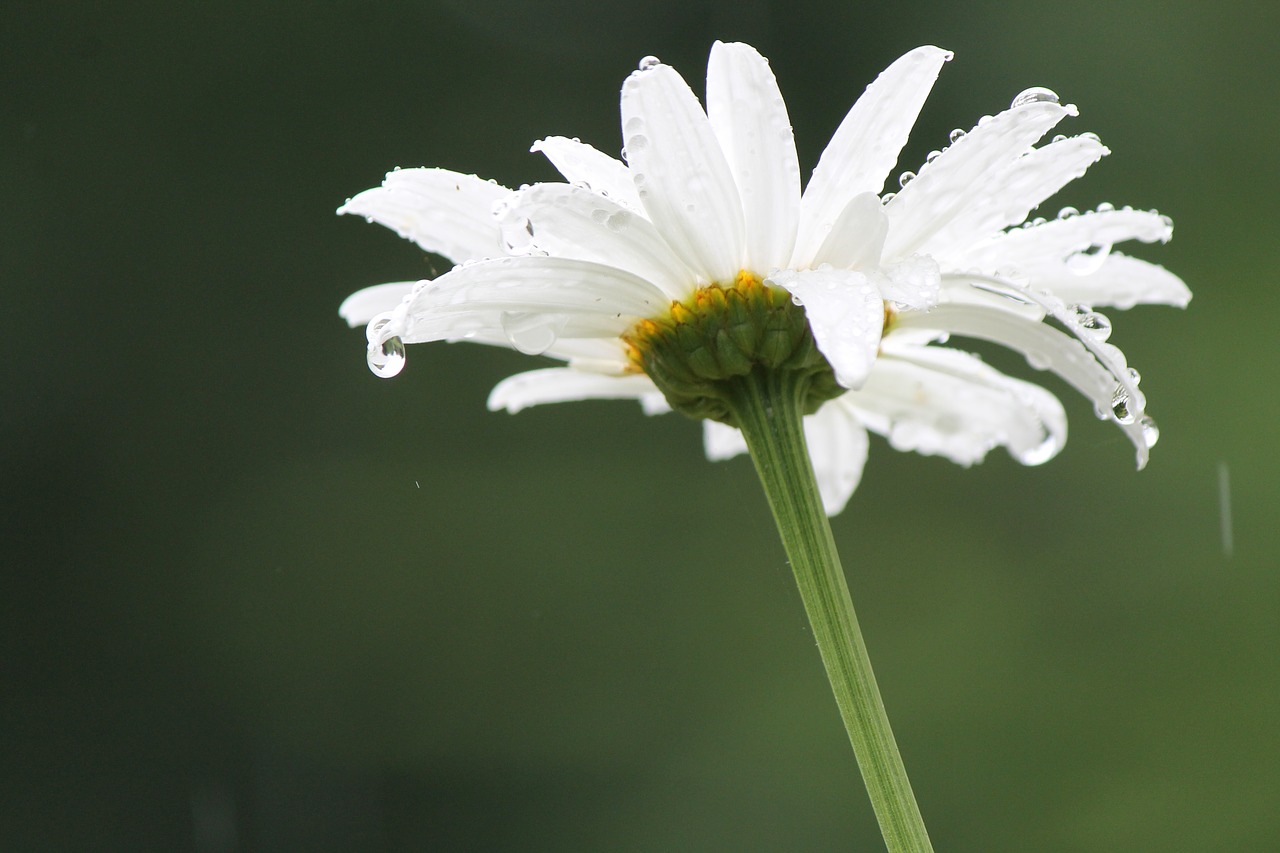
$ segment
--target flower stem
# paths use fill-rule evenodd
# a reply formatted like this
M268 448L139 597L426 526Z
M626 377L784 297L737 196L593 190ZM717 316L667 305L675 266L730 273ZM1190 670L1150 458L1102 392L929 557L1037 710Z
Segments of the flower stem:
M802 381L795 373L759 369L729 382L730 407L745 437L787 553L819 650L889 853L932 853L932 848L881 700L808 454L802 423Z

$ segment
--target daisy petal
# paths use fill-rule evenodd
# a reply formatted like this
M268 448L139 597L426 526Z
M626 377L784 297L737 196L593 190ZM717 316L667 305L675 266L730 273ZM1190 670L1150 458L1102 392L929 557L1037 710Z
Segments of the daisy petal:
M710 461L723 461L748 452L748 447L744 436L738 429L716 421L704 420L703 425L705 453Z
M408 296L417 282L394 282L365 288L348 296L339 307L339 315L352 327L367 324L376 315L391 311Z
M1072 181L1084 175L1088 168L1110 152L1093 135L1083 135L1059 140L1032 150L1014 160L1003 172L991 176L984 184L984 192L970 198L969 205L944 227L926 240L920 249L941 259L948 259L952 253L1025 220L1029 213Z
M544 257L509 257L459 266L435 280L420 283L410 298L396 309L389 321L378 327L383 339L398 335L404 343L486 336L542 339L541 326L552 326L556 336L585 336L589 333L617 336L638 317L650 316L670 302L654 285L614 267L580 261ZM580 324L570 329L566 326L574 320ZM518 349L529 351L513 340ZM542 351L552 344L548 339Z
M506 187L473 176L436 168L400 169L387 174L382 186L359 193L338 209L337 213L359 215L385 226L428 251L442 255L455 263L501 255L500 235L492 214L493 204L510 192Z
M922 251L927 242L988 193L988 182L1004 173L1016 159L1026 153L1038 139L1066 116L1075 114L1075 108L1048 101L1037 101L1007 110L984 122L954 143L939 157L927 166L885 205L892 225L884 254L889 260Z
M813 270L785 270L774 273L767 282L788 290L797 302L804 305L817 346L830 363L841 386L856 389L864 382L874 363L884 323L884 307L879 290L871 278L857 271L824 268Z
M865 270L874 269L878 266L888 230L888 219L878 196L870 192L855 195L839 214L813 260L815 266L825 263L840 268Z
M1129 240L1138 240L1145 243L1169 241L1172 234L1172 221L1156 212L1127 209L1095 211L1049 221L1029 227L1013 229L983 242L956 256L956 264L980 266L999 265L1021 269L1030 269L1064 260L1070 256L1097 247L1108 247Z
M944 348L911 346L887 349L863 389L845 396L860 411L869 428L884 435L896 449L943 456L965 467L981 461L992 447L1005 446L1013 457L1024 464L1041 464L1056 455L1066 442L1067 418L1057 397L1036 385L1008 377L968 353Z
M864 192L880 193L889 172L893 167L944 62L951 58L951 53L930 45L909 52L893 63L873 81L847 114L821 156L802 198L798 241L791 266L809 266L828 231L851 197Z
M1111 251L1096 271L1082 275L1073 272L1066 264L1055 275L1051 270L1036 274L1035 281L1065 301L1088 304L1095 307L1112 306L1126 309L1138 304L1161 304L1186 307L1192 297L1190 291L1181 279L1162 266Z
M578 187L562 184L538 184L515 194L506 210L506 217L526 220L531 227L530 246L556 257L586 260L618 267L653 283L672 299L684 299L693 288L694 275L672 252L654 227L648 220L608 199Z
M629 374L625 376L606 376L578 371L571 368L560 367L535 370L514 375L503 380L495 386L488 398L488 408L492 411L505 410L513 415L528 407L550 403L571 402L592 399L640 399L657 391L649 377L642 374Z
M842 397L832 401L804 420L805 435L824 509L828 516L835 516L843 510L859 484L868 453L869 442L867 432L854 410L843 403Z
M744 222L741 201L728 164L697 98L677 72L663 64L632 73L624 84L621 97L622 125L628 160L638 194L652 222L680 258L708 282L732 282L744 261Z
M629 171L625 164L581 141L554 135L534 143L529 151L543 154L568 181L596 193L608 196L616 202L633 211L639 212L643 210Z
M745 266L762 274L786 265L794 246L800 197L799 166L790 121L775 78L767 61L752 47L739 43L716 42L712 47L707 76L707 116L726 157L741 196L745 218L747 254Z

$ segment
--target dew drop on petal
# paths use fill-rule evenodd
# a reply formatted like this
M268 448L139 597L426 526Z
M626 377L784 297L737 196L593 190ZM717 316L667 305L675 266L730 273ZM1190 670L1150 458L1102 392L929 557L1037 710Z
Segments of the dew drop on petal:
M1129 407L1130 399L1128 391L1122 385L1117 387L1113 394L1111 402L1111 414L1118 423L1126 425L1134 423L1135 417Z
M950 142L954 144L964 137L966 133L963 129L957 128L950 131L949 137Z
M905 188L910 182L916 178L916 173L908 170L903 172L899 177L899 186Z
M390 378L399 374L402 370L406 361L405 347L401 339L396 335L380 343L373 343L368 347L367 356L367 361L370 371L380 378Z
M1130 367L1127 371L1133 385L1137 386L1141 381L1141 374L1134 368Z
M883 195L881 199L882 204L888 204L892 199L896 197L896 193L891 192Z
M1108 258L1112 248L1110 244L1092 246L1090 250L1078 252L1068 257L1065 262L1067 270L1074 275L1085 276L1097 272Z
M1141 428L1143 437L1148 448L1152 447L1158 442L1160 435L1160 431L1154 420L1148 416L1144 416L1140 421Z
M638 69L641 71L647 71L661 64L661 60L657 57L652 55L647 55L640 60L638 64Z
M500 317L500 324L505 335L513 348L526 355L541 355L554 345L558 337L558 331L551 317L543 314L534 314L511 312L503 312Z
M1068 206L1060 209L1058 213L1057 218L1061 220L1072 218L1079 215L1079 210L1074 207Z
M1112 325L1109 319L1102 314L1094 311L1090 306L1081 304L1072 307L1080 330L1094 340L1099 341L1105 341L1111 335Z
M1115 210L1115 205L1108 202L1098 204L1095 211L1099 213L1111 212Z
M1010 109L1014 109L1034 103L1059 103L1059 96L1051 90L1041 87L1033 87L1020 92L1011 102Z

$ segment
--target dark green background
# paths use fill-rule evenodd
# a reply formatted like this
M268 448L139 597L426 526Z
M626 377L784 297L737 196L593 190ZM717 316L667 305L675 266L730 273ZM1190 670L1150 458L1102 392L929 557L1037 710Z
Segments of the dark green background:
M955 49L899 167L913 169L927 151L1031 85L1047 85L1082 108L1065 132L1097 131L1115 153L1049 206L1129 203L1170 213L1179 228L1171 245L1136 250L1182 274L1197 295L1189 311L1143 308L1113 318L1164 433L1149 470L1136 475L1127 442L1059 382L1074 431L1065 453L1046 467L1025 470L998 452L975 470L892 451L877 439L861 488L834 525L895 729L939 851L1270 851L1280 849L1280 563L1277 362L1277 5L1258 2L651 2L18 3L7 3L0 35L0 456L0 768L0 850L876 851L881 843L750 464L705 462L696 425L677 416L648 419L626 402L547 407L513 417L484 410L489 387L533 361L508 351L445 345L412 348L404 375L380 382L364 368L363 337L336 318L339 300L361 285L430 275L442 265L386 231L332 211L394 166L442 165L517 184L554 176L526 147L545 134L574 135L616 152L618 85L645 53L677 65L698 91L712 39L748 39L771 58L792 115L806 173L850 104L883 65L921 42ZM1229 468L1235 555L1223 553L1218 470Z

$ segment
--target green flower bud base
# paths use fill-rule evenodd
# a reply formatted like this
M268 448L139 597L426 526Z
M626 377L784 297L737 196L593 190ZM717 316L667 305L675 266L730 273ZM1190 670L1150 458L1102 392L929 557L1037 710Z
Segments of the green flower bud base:
M889 853L932 853L931 844L887 719L810 462L803 429L803 416L842 392L827 362L817 349L803 311L787 294L743 273L732 288L701 288L689 301L673 303L668 317L641 321L626 337L635 364L653 379L673 407L696 418L710 418L735 426L743 433L788 556L813 633Z

